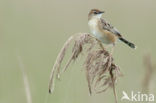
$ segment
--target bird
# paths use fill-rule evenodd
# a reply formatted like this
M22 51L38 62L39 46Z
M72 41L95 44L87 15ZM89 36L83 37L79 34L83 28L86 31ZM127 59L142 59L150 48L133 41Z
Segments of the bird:
M106 20L102 18L102 13L103 15L104 11L101 11L97 9L94 9L90 10L90 11L88 15L88 25L91 33L93 37L94 37L100 42L100 46L103 47L102 43L110 45L108 44L112 44L115 45L116 41L119 40L126 44L130 47L135 49L136 48L135 44L134 44L131 42L130 42L124 38L123 37L119 31L107 21Z

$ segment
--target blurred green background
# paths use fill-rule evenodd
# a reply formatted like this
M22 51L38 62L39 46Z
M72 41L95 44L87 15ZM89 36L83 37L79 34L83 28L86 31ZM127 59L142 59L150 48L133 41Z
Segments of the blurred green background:
M151 53L153 62L155 62L156 52L156 0L87 0L0 0L0 103L26 103L25 89L23 82L22 73L19 67L17 56L20 55L23 61L28 77L33 103L114 103L114 98L112 90L110 89L104 93L91 96L89 94L84 71L82 71L83 65L82 56L74 64L70 65L67 72L62 75L61 81L57 81L54 93L48 96L48 85L51 69L60 50L64 42L72 35L79 32L89 32L87 21L87 16L90 9L97 8L105 11L104 17L109 21L129 40L134 42L138 48L134 50L119 42L117 43L114 54L115 62L119 65L124 76L119 79L116 87L118 96L119 103L129 103L126 101L120 101L123 90L130 94L132 90L136 92L141 91L141 85L144 75L143 57L145 53ZM156 94L156 90L152 92Z

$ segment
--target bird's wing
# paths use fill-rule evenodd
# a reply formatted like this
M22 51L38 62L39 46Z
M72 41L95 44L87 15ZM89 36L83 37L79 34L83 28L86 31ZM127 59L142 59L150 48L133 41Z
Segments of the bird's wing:
M108 22L105 20L101 18L100 20L101 22L102 29L106 30L113 33L114 34L119 37L122 37L119 31Z

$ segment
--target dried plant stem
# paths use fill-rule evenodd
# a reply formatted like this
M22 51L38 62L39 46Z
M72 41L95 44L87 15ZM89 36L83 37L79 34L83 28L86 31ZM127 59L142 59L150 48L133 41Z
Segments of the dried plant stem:
M112 54L110 53L104 48L102 43L94 37L87 33L81 33L79 34L71 38L71 36L65 43L58 56L52 70L50 78L49 87L49 92L51 93L54 88L54 76L56 69L57 71L56 76L58 76L64 72L65 72L69 65L72 61L76 60L81 52L85 51L84 53L87 55L86 58L84 65L85 67L86 77L88 84L89 91L90 95L95 92L96 93L100 93L106 91L108 88L113 87L113 91L115 98L115 102L117 103L117 97L115 87L115 82L120 72L118 67L114 64ZM60 66L65 55L66 50L71 42L71 40L74 40L74 45L72 49L71 57L68 60L61 72L60 74ZM95 48L98 46L99 47L100 45L100 49ZM84 46L86 45L84 44L88 44L86 48Z
M98 43L102 50L106 50L105 49L102 43L98 40Z
M92 95L92 90L91 88L90 77L87 69L86 71L86 77L88 84L89 94Z
M114 82L115 83L114 77L112 71L113 73L113 69L111 69L110 72L112 82L113 92L115 99L115 103L117 103L117 96L115 86Z
M27 100L27 103L32 103L32 99L29 85L28 79L24 66L24 64L23 64L21 56L17 56L18 61L19 65L20 68L22 72L23 78L25 89L26 96Z
M154 67L151 60L151 56L148 54L149 55L145 55L143 60L144 60L145 71L145 75L143 81L142 91L148 93L150 92L150 88L152 79L152 76L154 71Z
M68 60L66 65L65 66L62 71L62 73L66 71L66 70L70 64L73 58L74 54L73 52L72 55L69 60Z
M52 93L54 89L54 82L55 78L54 80L55 71L56 73L56 75L58 79L60 76L60 67L66 53L67 48L68 48L72 41L73 40L75 41L75 45L74 45L71 58L69 59L66 65L61 73L64 72L71 62L71 61L76 59L81 52L82 50L82 45L88 42L90 42L90 35L86 33L78 33L72 36L66 41L58 55L53 67L51 72L49 84L49 93ZM58 71L56 72L56 71L56 69Z
M53 68L51 72L49 86L49 93L52 93L54 89L54 74L56 70L58 70L57 73L57 77L59 77L60 70L60 66L65 55L65 52L72 40L73 40L74 36L71 36L65 43L63 47L59 53L57 57L56 62L54 64Z

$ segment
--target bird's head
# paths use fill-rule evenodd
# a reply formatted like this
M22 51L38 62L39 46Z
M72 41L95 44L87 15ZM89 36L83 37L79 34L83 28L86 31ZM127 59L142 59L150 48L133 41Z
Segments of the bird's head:
M105 11L101 11L97 9L93 9L89 12L88 17L88 19L91 19L93 17L97 18L101 18L101 17L104 12Z

